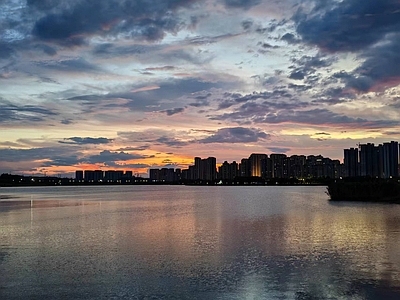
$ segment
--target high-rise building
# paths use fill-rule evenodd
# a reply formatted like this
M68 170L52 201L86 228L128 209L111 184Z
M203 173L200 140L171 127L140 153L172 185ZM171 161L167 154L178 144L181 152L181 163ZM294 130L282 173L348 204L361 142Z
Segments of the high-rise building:
M104 180L107 182L116 182L120 180L123 176L123 171L115 170L106 170L104 174Z
M85 170L84 173L84 180L88 182L98 182L103 180L104 176L104 172L101 170Z
M271 163L271 178L287 178L288 176L287 157L285 154L272 154L270 155Z
M241 177L247 177L251 176L250 162L249 159L245 158L243 158L239 166L239 172Z
M304 155L293 155L288 158L288 174L289 178L304 178L306 161L306 156Z
M263 170L262 164L263 160L265 160L269 157L265 154L260 154L255 153L251 154L248 160L249 160L250 168L250 174L251 176L262 177L262 168Z
M78 181L83 181L84 179L84 172L81 170L77 170L75 173L75 179Z
M376 146L372 143L369 143L365 144L361 144L360 147L360 175L363 176L379 177L380 175L379 168L379 147L374 147Z
M352 148L348 149L344 149L344 160L345 176L348 177L355 177L360 175L359 168L359 155L358 148Z
M382 161L382 177L385 178L398 177L399 175L398 171L399 157L399 146L398 142L392 141L389 143L384 143L382 147L381 157Z
M214 157L209 157L206 159L202 160L203 168L203 178L201 178L199 179L210 181L216 180L216 158Z
M202 171L203 171L202 160L200 157L195 157L194 160L194 167L192 171L192 179L197 180L202 178L203 176L204 178Z
M236 177L238 176L239 172L238 168L238 164L234 160L232 163L228 163L226 160L218 169L218 178L224 180L232 180Z

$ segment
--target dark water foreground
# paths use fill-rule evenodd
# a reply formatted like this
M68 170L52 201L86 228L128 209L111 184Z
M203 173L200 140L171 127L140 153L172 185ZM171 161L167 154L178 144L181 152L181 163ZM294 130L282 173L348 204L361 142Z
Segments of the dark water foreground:
M9 189L1 192L18 198L30 207L0 203L0 299L400 299L400 205L330 203L323 187L200 187L137 186L133 187L76 187Z

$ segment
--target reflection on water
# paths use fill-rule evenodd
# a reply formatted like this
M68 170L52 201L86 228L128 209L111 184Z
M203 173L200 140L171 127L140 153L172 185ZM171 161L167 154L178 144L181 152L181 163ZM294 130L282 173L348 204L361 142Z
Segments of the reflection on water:
M74 187L19 189L6 189L5 193L20 197L20 202L33 200L32 207L13 207L6 210L0 209L0 299L223 299L400 299L400 242L400 206L375 204L329 204L324 187L215 187L121 186L117 187Z

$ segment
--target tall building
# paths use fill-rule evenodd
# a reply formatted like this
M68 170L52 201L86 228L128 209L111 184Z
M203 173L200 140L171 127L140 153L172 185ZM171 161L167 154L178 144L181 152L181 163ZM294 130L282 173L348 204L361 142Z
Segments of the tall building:
M293 155L288 158L288 174L289 178L303 178L305 177L305 173L306 157L305 155Z
M345 176L348 177L356 177L360 175L359 168L359 155L358 148L352 148L348 149L344 149L344 160Z
M116 182L120 180L123 176L123 171L107 170L104 174L104 180L107 182Z
M101 170L85 170L84 173L84 180L88 182L98 182L103 180L104 176L104 172Z
M247 177L251 176L250 162L249 159L243 158L239 166L239 172L241 177Z
M372 143L369 143L365 144L361 144L360 147L360 175L363 176L378 177L380 176L379 167L379 147L374 147L376 146Z
M250 176L262 177L262 172L263 166L262 168L263 162L263 160L265 160L269 157L265 154L260 154L255 153L251 154L248 160L249 160L250 170Z
M271 178L288 178L287 155L283 154L272 154L270 155L271 163Z
M192 177L191 179L197 180L202 178L203 176L202 169L203 171L202 160L200 157L195 157L194 160L194 166L192 170Z
M398 177L399 175L398 169L399 159L399 146L398 142L392 141L389 143L384 143L382 147L381 157L382 161L382 177L385 178Z
M160 169L150 169L149 172L149 176L151 181L154 182L160 182L171 183L177 181L181 179L181 170L179 169L174 170L173 168L164 168Z
M204 180L211 181L216 180L216 158L214 157L208 157L207 159L203 159L202 161L203 167L203 178L199 178Z
M236 177L237 177L239 173L238 165L235 160L231 163L228 163L226 160L218 169L218 178L224 180L232 180Z
M75 179L78 181L83 181L84 179L84 172L81 170L77 170L75 173Z

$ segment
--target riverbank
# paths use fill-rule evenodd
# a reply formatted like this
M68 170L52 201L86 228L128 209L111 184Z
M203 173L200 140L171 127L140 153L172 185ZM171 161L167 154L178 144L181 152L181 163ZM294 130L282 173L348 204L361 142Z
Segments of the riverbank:
M400 184L397 180L367 179L369 180L336 181L328 184L327 189L327 193L330 197L330 201L349 201L372 202L395 203L400 204Z

